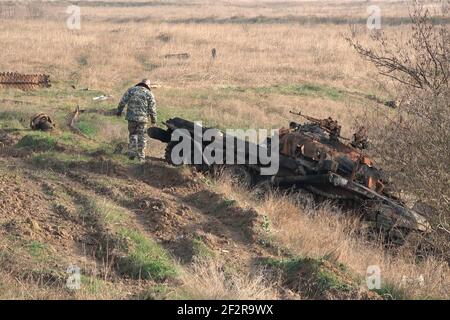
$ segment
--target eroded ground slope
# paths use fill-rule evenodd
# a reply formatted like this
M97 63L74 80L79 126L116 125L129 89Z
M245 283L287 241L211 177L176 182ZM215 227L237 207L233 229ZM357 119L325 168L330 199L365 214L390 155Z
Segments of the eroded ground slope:
M348 298L377 297L360 289L358 279L350 277L325 260L297 258L277 244L270 241L263 214L223 195L215 186L215 181L186 167L172 167L162 162L163 146L152 140L147 162L143 164L131 163L115 142L94 141L71 132L62 124L52 133L33 132L27 128L24 113L2 112L3 121L0 136L0 296L8 298L199 298L189 285L189 277L203 276L192 272L205 272L205 276L212 275L203 269L193 268L200 261L219 261L219 272L226 275L224 282L239 274L260 274L262 283L273 289L270 294L261 298ZM81 287L77 290L67 289L68 269L71 265L80 267ZM225 297L224 295L208 293L203 298ZM251 293L241 297L254 297ZM86 129L87 134L96 134Z

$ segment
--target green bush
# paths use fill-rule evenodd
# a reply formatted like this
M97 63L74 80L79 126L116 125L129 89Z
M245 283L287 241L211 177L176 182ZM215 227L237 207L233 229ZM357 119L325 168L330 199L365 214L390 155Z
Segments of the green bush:
M45 133L37 133L33 134L26 135L18 142L17 146L20 147L26 147L30 148L34 150L44 151L48 151L56 149L57 144L55 138Z

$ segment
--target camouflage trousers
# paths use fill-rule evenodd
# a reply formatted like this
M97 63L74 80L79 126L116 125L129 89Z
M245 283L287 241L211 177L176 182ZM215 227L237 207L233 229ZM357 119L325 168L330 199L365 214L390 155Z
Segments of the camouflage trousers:
M128 149L130 158L138 157L140 159L145 159L146 136L145 128L146 130L146 123L133 121L128 121L129 141L129 145Z

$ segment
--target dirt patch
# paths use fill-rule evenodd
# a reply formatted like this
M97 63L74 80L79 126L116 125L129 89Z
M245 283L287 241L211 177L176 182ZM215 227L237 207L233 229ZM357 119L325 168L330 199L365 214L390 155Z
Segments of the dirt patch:
M25 157L32 153L26 150L19 150L13 147L18 143L19 139L20 141L20 136L17 134L4 131L0 131L0 156L11 157Z
M4 232L26 239L53 243L56 245L66 247L71 243L78 240L77 232L79 221L72 217L72 222L69 216L72 214L68 205L55 203L56 196L52 195L51 185L45 182L41 182L13 173L0 172L0 223Z
M0 130L0 148L2 148L14 145L20 140L20 137L17 135L6 132L1 132Z
M48 211L48 199L41 193L37 189L35 185L21 176L13 173L0 172L0 219L6 219L12 216L37 219L40 217L45 216Z
M85 261L86 273L97 265L105 266L97 274L113 282L131 281L129 290L138 290L138 285L125 274L120 273L118 261L124 261L113 233L93 215L89 202L93 199L110 205L120 211L129 230L137 230L169 252L178 261L185 265L190 264L196 256L219 258L235 272L251 272L255 267L254 261L264 256L280 256L275 250L261 242L263 230L263 217L253 209L240 206L238 202L214 191L205 181L205 176L188 168L176 168L157 161L128 165L107 159L107 154L100 152L90 153L91 160L80 162L71 162L63 166L54 165L50 162L59 160L54 158L38 168L33 162L18 160L15 172L0 172L0 214L1 232L21 238L26 241L34 241L51 245L56 256L63 255L73 261ZM353 288L347 292L345 278L339 279L338 284L314 293L318 279L309 274L308 264L303 264L296 272L286 275L280 290L282 296L298 297L308 291L307 297L312 299L357 298L366 297ZM323 264L319 269L329 270L329 265ZM53 285L62 285L56 277ZM17 141L10 141L14 148ZM58 268L65 268L59 263ZM309 280L303 280L309 275Z
M171 167L162 163L152 161L145 164L128 168L123 167L125 173L115 174L113 169L107 178L93 166L83 166L72 168L66 174L72 181L80 184L80 188L89 190L108 199L134 213L134 217L152 237L156 239L179 260L183 263L189 263L195 254L196 247L200 238L208 249L238 265L244 266L242 259L251 260L251 254L259 254L258 234L262 224L261 218L256 211L239 207L235 201L226 199L221 195L213 192L200 180L205 178L200 174L189 169Z

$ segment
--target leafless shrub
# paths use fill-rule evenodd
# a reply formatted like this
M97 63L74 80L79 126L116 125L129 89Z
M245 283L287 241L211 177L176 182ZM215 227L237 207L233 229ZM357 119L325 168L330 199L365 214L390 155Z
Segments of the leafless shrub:
M388 39L382 32L372 32L371 39L378 44L374 47L366 47L356 41L352 31L352 37L347 39L354 48L362 57L371 62L376 66L381 74L389 77L411 88L421 89L430 91L434 94L444 94L448 87L450 69L449 68L449 35L447 24L433 25L430 13L419 1L413 1L410 11L411 27L411 33L409 38L405 41L396 41L392 39ZM448 8L442 5L440 15L448 15Z
M371 36L375 45L371 47L364 46L354 37L346 38L352 47L365 59L373 63L381 74L394 80L401 106L394 115L386 111L376 117L370 117L362 120L367 122L372 120L373 149L382 159L385 166L401 187L416 198L436 208L429 217L436 231L428 241L432 244L430 249L449 258L450 246L450 174L449 170L450 130L450 111L448 106L450 95L449 85L450 59L450 34L447 24L433 24L433 17L420 1L412 1L410 8L411 31L408 39L403 41L385 37L383 33ZM448 2L444 1L437 15L448 17Z

